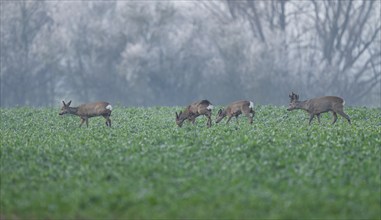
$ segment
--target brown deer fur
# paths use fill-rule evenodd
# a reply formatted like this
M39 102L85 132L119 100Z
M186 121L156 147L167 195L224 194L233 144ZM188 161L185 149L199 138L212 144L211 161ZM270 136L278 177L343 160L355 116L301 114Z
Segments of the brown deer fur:
M224 110L220 109L217 116L216 117L216 123L218 123L224 118L228 115L228 121L227 119L226 123L227 125L234 115L238 124L238 116L242 114L243 114L248 117L250 125L251 123L252 125L254 114L255 116L254 106L253 102L248 101L244 100L239 100L241 101L236 101L227 106Z
M85 121L88 128L88 118L99 116L103 116L106 120L106 126L110 126L111 128L111 120L110 118L112 110L112 106L107 102L98 102L83 104L77 107L70 107L71 102L70 100L67 104L63 101L62 100L63 105L59 114L59 115L70 114L76 115L80 117L81 119L80 128Z
M195 122L195 118L201 115L205 115L208 119L207 124L208 127L211 127L211 112L213 108L213 105L207 100L203 100L201 101L193 102L193 103L186 107L186 109L182 112L181 110L178 115L177 111L176 114L176 124L180 127L181 127L184 121L188 119L193 125Z
M289 108L286 110L291 111L297 109L302 109L308 112L310 116L309 123L310 125L315 115L317 116L319 124L320 122L320 114L331 111L333 114L333 119L332 124L336 123L337 118L337 114L339 114L343 117L347 119L348 123L351 124L350 116L346 115L343 110L345 102L342 98L335 96L325 96L311 99L303 101L299 101L299 95L292 92L289 96L291 100L290 101Z

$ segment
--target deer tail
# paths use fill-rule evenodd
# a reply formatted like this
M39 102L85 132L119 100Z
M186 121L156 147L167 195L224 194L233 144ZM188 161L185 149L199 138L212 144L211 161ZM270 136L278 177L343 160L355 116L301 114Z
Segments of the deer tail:
M249 108L253 109L254 108L254 104L251 100L250 103Z

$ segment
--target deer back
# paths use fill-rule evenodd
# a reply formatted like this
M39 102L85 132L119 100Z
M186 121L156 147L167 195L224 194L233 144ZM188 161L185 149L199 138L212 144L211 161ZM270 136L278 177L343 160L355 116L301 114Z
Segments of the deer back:
M204 113L213 109L213 105L207 100L201 100L203 101L194 102L189 106L188 107L189 112L193 114L198 115L204 114Z
M93 102L95 103L91 103L83 104L78 107L78 111L77 114L81 116L85 116L90 117L102 115L111 113L112 109L111 105L107 102Z
M238 101L236 101L230 104L225 110L228 115L231 115L237 112L249 112L251 107L252 109L253 107L250 101L242 100Z
M330 111L335 111L343 109L344 104L344 100L342 98L335 96L324 96L322 97L314 98L307 101L306 104L308 106L307 109L312 113L316 113L316 114L325 112Z

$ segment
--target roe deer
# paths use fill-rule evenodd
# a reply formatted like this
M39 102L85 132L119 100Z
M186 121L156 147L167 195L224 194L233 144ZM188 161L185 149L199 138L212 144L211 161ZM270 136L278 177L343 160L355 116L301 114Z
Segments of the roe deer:
M254 107L254 103L250 101L242 100L240 100L232 103L224 109L225 110L220 109L216 117L216 123L219 123L224 117L228 116L228 121L227 119L226 123L227 125L234 115L238 124L238 115L243 114L249 118L249 123L252 124L253 122L253 118L255 114Z
M351 124L350 117L346 114L345 114L343 109L345 102L342 98L334 96L325 96L311 99L303 101L299 101L299 95L292 92L289 96L290 100L289 108L286 110L291 111L297 109L302 109L308 112L310 116L309 121L309 125L310 125L315 115L317 116L320 125L320 114L325 112L332 111L333 115L333 120L332 124L336 123L337 117L337 113L343 117L347 119L348 123Z
M201 115L205 115L208 119L207 124L208 127L211 127L211 112L213 108L213 105L207 100L204 100L200 101L194 102L185 109L184 112L180 111L179 114L176 111L176 122L179 127L181 127L184 121L188 119L193 125L195 122L195 118Z
M110 118L112 110L112 106L107 102L98 102L83 104L77 107L70 107L71 102L70 100L67 104L63 101L62 100L63 105L59 114L59 115L70 114L76 115L80 117L81 119L80 128L85 121L86 121L86 125L88 128L88 118L99 116L103 116L106 120L106 126L110 126L111 128L111 120Z

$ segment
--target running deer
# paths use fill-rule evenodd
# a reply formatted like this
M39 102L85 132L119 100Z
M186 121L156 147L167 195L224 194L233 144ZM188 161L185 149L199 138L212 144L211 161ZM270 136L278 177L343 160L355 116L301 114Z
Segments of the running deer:
M250 125L251 124L253 123L253 118L255 114L254 107L254 103L250 101L242 100L240 100L232 103L224 109L225 110L220 109L216 117L216 123L218 123L224 118L228 115L228 119L226 123L227 125L234 115L238 124L238 116L242 114L243 114L248 117Z
M70 107L71 102L70 100L67 104L66 102L62 101L63 105L59 114L59 115L70 114L76 115L80 117L81 119L80 128L85 121L88 128L88 118L99 116L103 116L106 120L106 126L110 126L111 128L111 120L110 118L112 110L112 106L107 102L98 102L83 104L77 107Z
M205 115L208 119L207 124L208 127L211 127L211 112L213 108L213 105L207 100L204 100L200 101L194 102L185 109L184 112L180 111L179 114L176 111L176 122L179 127L181 127L184 121L188 119L193 125L195 122L196 117L197 117L201 115Z
M351 124L350 117L346 114L345 114L343 109L345 102L342 98L334 96L325 96L311 99L303 101L299 101L299 95L292 92L289 96L290 100L289 108L286 110L291 111L297 109L302 109L308 112L310 116L309 121L309 125L310 125L315 115L317 116L320 125L320 114L327 112L332 111L333 115L333 120L332 124L336 123L337 117L337 113L343 117L347 119L348 123Z

